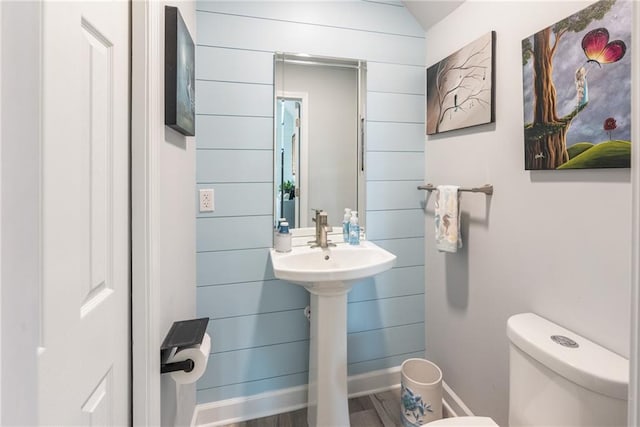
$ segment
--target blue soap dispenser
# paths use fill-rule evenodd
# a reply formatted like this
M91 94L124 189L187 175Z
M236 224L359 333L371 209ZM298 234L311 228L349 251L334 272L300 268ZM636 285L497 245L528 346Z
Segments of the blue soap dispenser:
M351 209L345 207L344 211L343 224L342 222L343 232L343 241L346 243L350 242L349 241L349 230L351 213Z
M291 234L289 231L289 226L288 222L284 221L280 225L278 233L276 233L274 241L274 247L277 252L290 252L292 249L292 239Z
M349 244L354 245L360 245L360 229L358 221L357 211L352 211L349 226Z

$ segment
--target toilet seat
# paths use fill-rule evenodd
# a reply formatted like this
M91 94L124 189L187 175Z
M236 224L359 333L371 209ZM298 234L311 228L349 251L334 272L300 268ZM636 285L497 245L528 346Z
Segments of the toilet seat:
M443 426L454 427L452 426L461 427L500 427L492 419L488 417L465 416L463 417L456 417L446 418L428 423L424 426L428 426L439 427Z

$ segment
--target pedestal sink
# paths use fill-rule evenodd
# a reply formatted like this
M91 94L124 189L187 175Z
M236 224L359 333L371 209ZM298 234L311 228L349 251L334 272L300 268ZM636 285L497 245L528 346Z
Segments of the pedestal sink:
M271 250L271 258L276 278L292 282L305 287L311 293L311 322L309 376L308 420L309 426L349 426L347 379L347 294L357 280L373 276L389 269L395 264L396 256L369 241L364 241L357 245L340 244L335 247L324 248L304 246L294 247L291 252L281 253Z

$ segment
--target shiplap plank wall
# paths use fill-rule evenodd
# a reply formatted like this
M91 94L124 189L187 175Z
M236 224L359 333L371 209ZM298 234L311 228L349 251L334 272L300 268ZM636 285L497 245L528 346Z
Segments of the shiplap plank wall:
M406 358L424 355L424 230L422 218L423 194L415 188L423 181L424 107L424 32L400 3L392 0L385 2L354 1L344 2L239 2L197 1L196 73L197 83L197 191L202 188L215 189L216 212L197 214L197 313L210 318L209 332L213 338L209 367L197 386L199 404L296 386L307 382L309 330L303 311L310 300L302 287L274 279L267 250L271 245L273 169L273 52L280 51L367 60L367 194L366 219L368 238L396 254L399 261L394 269L356 284L349 295L348 318L348 356L350 376L398 365Z

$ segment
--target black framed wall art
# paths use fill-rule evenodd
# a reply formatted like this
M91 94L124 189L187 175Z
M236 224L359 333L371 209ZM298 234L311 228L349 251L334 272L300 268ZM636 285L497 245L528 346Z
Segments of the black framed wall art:
M165 125L187 136L195 136L195 50L194 43L177 7L165 6Z

